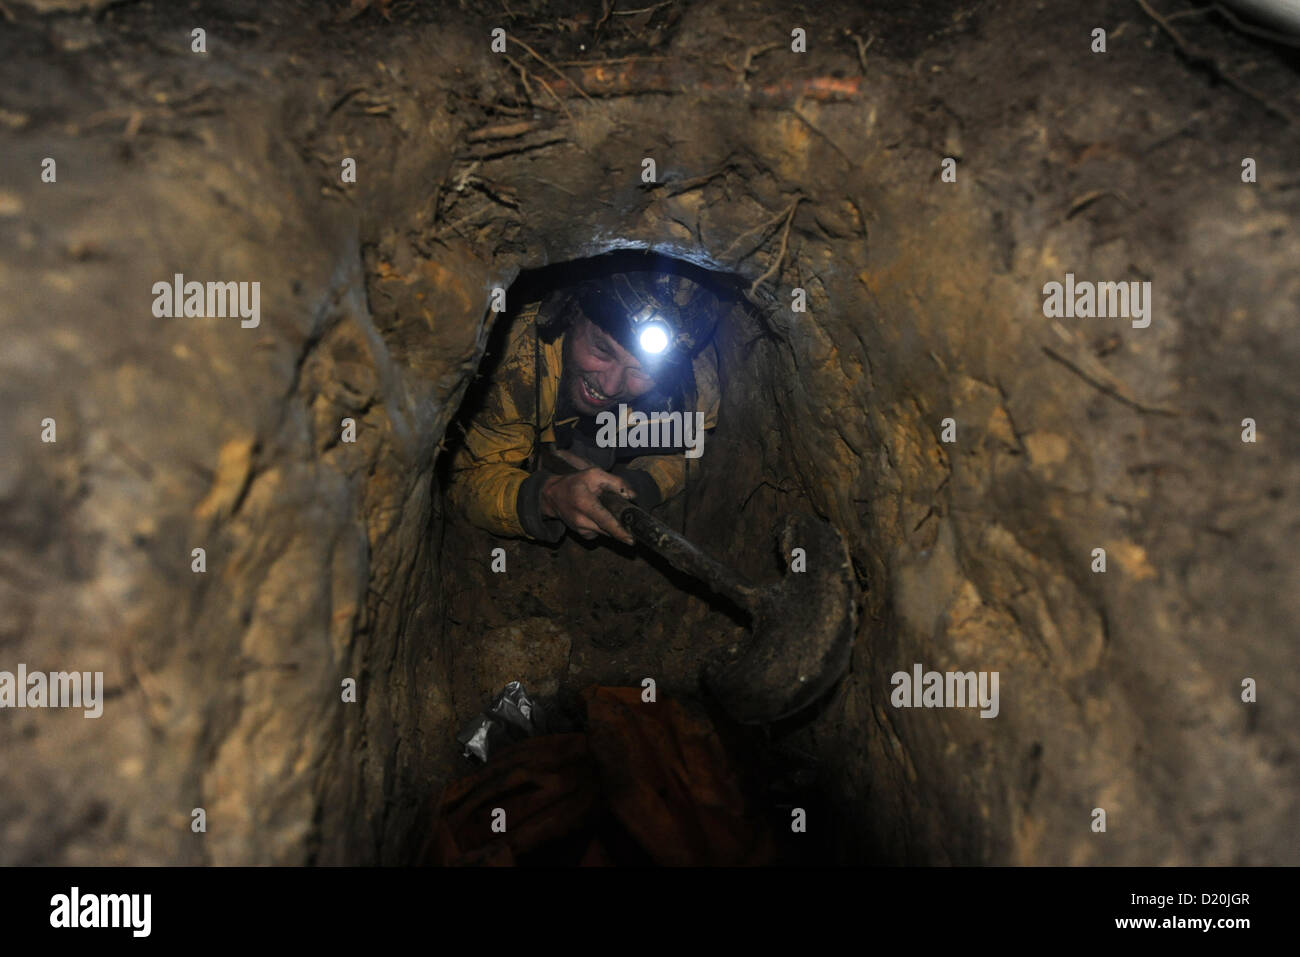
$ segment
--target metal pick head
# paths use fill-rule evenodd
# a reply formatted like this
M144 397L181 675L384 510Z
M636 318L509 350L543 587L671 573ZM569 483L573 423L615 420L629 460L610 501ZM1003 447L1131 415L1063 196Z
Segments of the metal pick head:
M732 717L744 724L766 723L786 718L808 707L834 686L848 670L857 623L856 584L846 544L842 536L829 522L802 514L788 518L781 534L782 549L787 556L795 546L805 549L808 559L808 572L787 572L778 584L756 588L759 599L752 610L751 637L734 661L705 670L705 683Z

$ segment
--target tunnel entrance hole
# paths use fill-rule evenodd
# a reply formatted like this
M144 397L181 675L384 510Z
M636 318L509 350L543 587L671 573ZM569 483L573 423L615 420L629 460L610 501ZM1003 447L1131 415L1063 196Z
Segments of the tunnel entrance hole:
M453 462L475 417L484 414L516 324L531 305L591 274L614 269L654 269L676 273L705 286L718 297L720 315L713 338L720 397L717 427L708 434L700 457L688 463L685 489L652 512L751 581L768 582L784 573L786 561L779 553L774 534L787 512L808 507L808 495L783 436L796 422L781 403L794 370L784 331L771 325L745 298L740 278L662 256L625 251L523 272L507 291L507 310L494 321L482 361L449 428L435 474L440 491L433 539L441 557L442 648L449 671L457 726L473 719L509 681L519 680L568 724L581 713L580 692L591 685L639 687L652 678L658 694L695 702L708 709L779 833L789 833L789 807L819 805L824 772L799 740L734 726L708 699L698 681L704 663L747 638L747 617L698 582L642 548L627 547L606 537L587 542L570 533L555 545L498 537L468 523L446 495ZM794 856L828 859L834 850L804 841ZM462 758L453 775L467 772Z

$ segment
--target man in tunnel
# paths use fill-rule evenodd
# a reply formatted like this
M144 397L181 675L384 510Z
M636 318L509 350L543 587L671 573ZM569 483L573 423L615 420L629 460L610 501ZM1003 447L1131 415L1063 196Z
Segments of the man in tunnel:
M480 412L466 425L464 445L453 456L448 490L451 503L475 524L496 534L555 542L569 530L588 540L605 533L631 545L632 538L599 502L599 494L608 488L649 509L679 493L685 484L687 458L700 454L704 431L716 426L719 401L717 359L710 340L718 318L719 302L706 288L674 273L632 270L595 277L554 292L522 310ZM630 437L629 418L637 422L636 412L665 427L642 433L671 439L649 449Z

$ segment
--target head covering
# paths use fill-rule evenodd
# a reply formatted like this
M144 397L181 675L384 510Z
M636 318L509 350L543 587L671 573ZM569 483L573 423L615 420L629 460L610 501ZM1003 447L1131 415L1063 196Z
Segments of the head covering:
M588 279L580 283L575 295L576 302L584 315L610 335L639 360L648 373L657 378L676 377L689 372L692 360L713 333L718 320L718 301L705 287L672 273L636 269Z

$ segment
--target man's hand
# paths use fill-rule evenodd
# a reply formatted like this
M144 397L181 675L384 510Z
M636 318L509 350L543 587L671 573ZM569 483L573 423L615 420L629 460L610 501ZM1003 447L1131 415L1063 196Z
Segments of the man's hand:
M634 538L620 525L615 516L599 503L599 494L607 488L632 500L636 493L620 478L604 470L593 467L573 474L549 478L543 486L540 495L542 515L551 518L558 518L583 538L592 539L603 532L629 545L634 544Z

